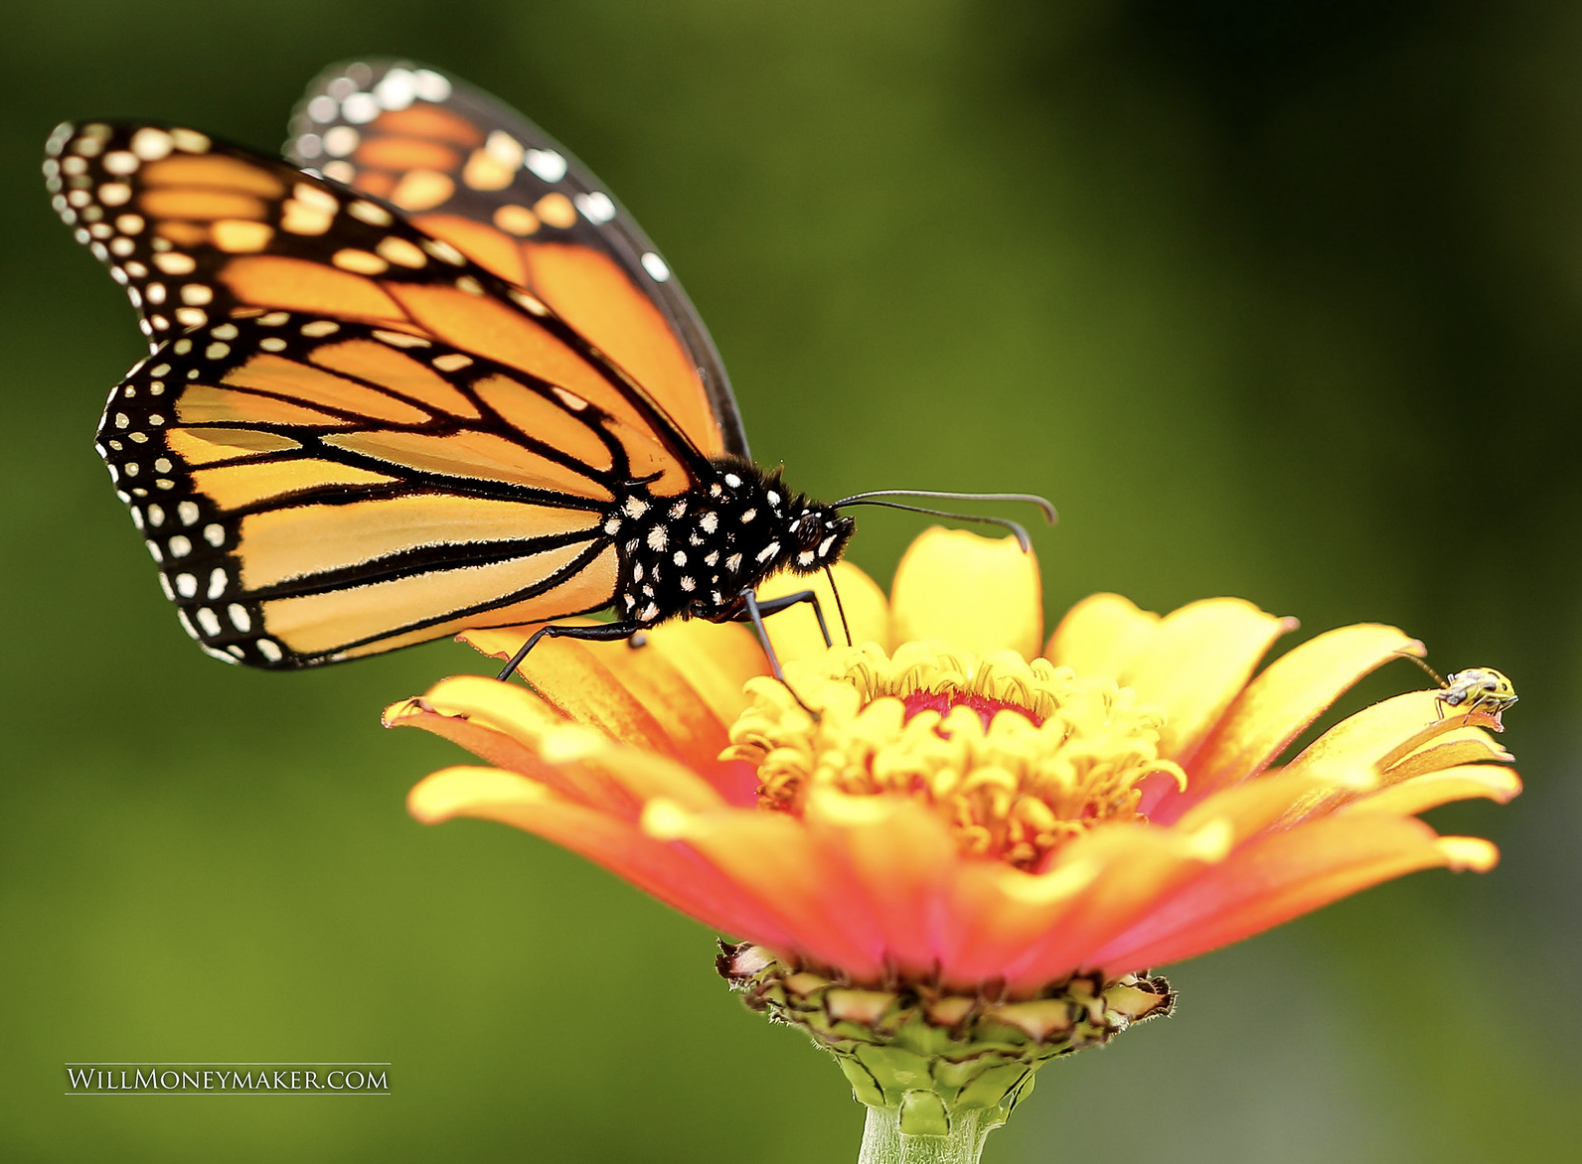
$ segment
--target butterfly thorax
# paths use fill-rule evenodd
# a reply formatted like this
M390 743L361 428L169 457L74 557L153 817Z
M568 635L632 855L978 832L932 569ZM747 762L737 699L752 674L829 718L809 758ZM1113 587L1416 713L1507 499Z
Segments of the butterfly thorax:
M854 528L853 520L784 486L778 473L769 474L743 458L720 458L713 461L717 472L712 480L678 496L657 497L640 490L632 492L604 527L619 546L620 568L616 607L618 616L647 625L678 616L722 621L736 617L744 609L743 593L780 571L811 574L838 560Z

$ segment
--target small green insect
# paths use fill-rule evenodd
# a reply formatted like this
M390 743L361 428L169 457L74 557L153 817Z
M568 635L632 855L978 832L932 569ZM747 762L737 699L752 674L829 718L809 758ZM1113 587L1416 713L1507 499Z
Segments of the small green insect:
M1519 700L1512 683L1503 673L1491 668L1471 668L1456 672L1442 678L1422 660L1412 655L1405 655L1431 676L1439 686L1440 690L1436 698L1436 708L1441 720L1446 717L1446 707L1459 709L1461 714L1468 715L1477 712L1497 719L1508 708Z
M1473 668L1450 674L1441 684L1441 692L1435 703L1443 719L1446 707L1464 709L1464 715L1478 711L1496 718L1506 709L1518 701L1513 684L1504 674L1491 668Z

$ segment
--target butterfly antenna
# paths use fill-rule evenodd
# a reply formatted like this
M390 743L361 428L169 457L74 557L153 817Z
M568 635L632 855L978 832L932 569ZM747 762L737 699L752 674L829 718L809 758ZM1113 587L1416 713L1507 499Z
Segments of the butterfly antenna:
M1058 522L1058 514L1054 505L1047 499L1039 495L1024 493L974 493L939 491L891 490L877 490L856 494L834 503L834 508L865 501L870 498L896 497L995 502L1027 503L1037 506L1042 512L1048 524L1053 525Z
M1438 687L1442 688L1446 687L1445 680L1423 660L1415 655L1402 651L1397 651L1396 654L1411 661L1428 674L1435 682Z
M833 593L848 647L854 645L848 622L840 595L834 579L831 566L826 563L825 572Z
M1023 553L1031 551L1030 538L1025 528L1017 522L1008 519L990 516L963 514L931 508L915 506L876 499L859 498L836 504L832 508L841 508L847 505L867 505L947 518L954 520L996 525L1008 530L1014 535Z

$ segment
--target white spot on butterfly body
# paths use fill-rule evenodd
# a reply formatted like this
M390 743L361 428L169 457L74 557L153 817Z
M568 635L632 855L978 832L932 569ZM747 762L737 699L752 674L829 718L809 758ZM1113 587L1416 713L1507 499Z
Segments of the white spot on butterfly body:
M761 564L767 561L778 553L780 549L779 542L772 542L768 545L756 555L756 561Z
M702 531L706 534L712 535L718 529L718 514L714 512L707 512L701 518L699 524Z
M738 572L742 564L743 556L739 553L730 556L726 561L727 569L732 572Z
M655 552L663 551L668 543L668 534L663 526L655 526L648 532L646 540L648 547Z
M629 517L635 519L640 518L649 508L648 503L637 497L629 497L623 505L623 512Z

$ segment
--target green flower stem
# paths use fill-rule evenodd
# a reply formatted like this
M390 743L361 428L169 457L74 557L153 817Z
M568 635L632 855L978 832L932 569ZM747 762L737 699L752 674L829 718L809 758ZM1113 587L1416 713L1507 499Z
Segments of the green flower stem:
M866 1120L858 1164L978 1164L984 1143L989 1132L1003 1123L1003 1109L977 1109L954 1112L951 1118L949 1131L942 1135L907 1135L900 1131L901 1109L870 1106L866 1110Z

